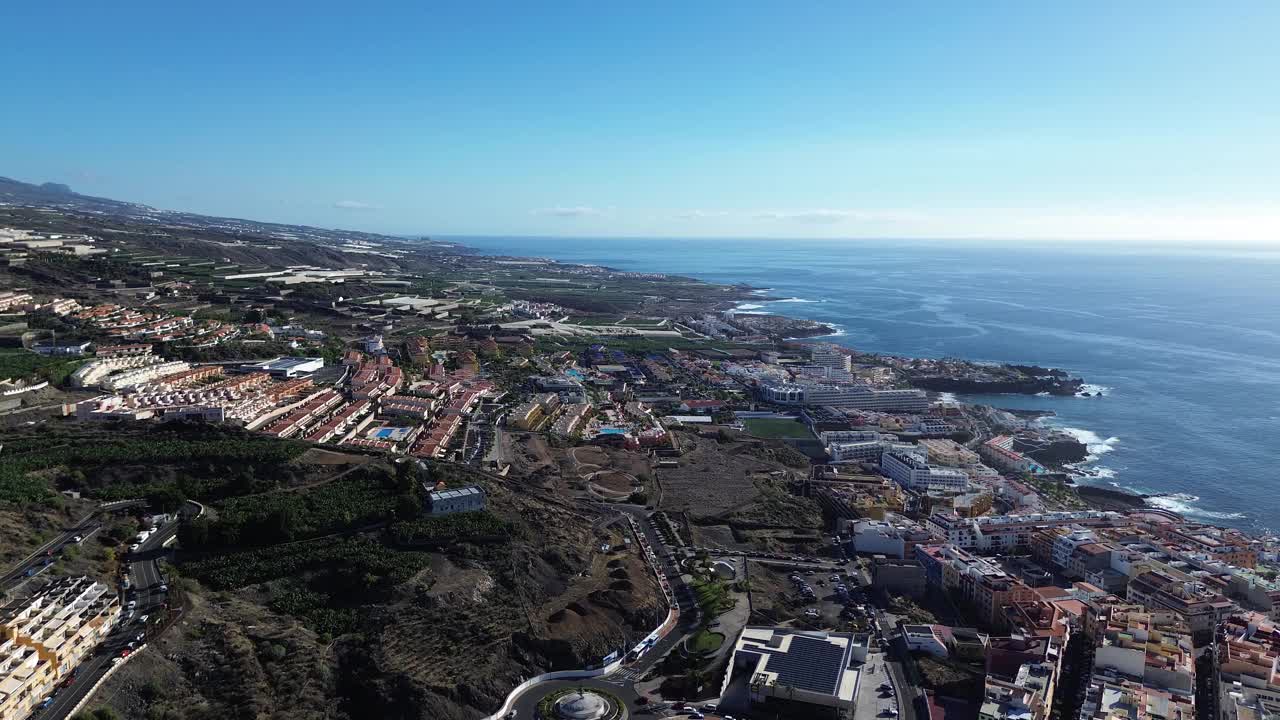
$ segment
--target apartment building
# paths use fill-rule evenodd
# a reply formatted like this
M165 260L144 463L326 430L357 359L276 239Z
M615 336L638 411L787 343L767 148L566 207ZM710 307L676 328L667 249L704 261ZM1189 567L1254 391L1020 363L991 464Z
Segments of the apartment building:
M1173 545L1206 555L1213 560L1248 569L1255 568L1258 560L1258 542L1237 530L1190 523L1170 523L1157 524L1151 527L1152 533Z
M56 579L30 597L13 601L0 609L0 720L15 720L26 717L54 688L55 684L69 673L104 639L120 615L120 603L108 586L85 577L73 578Z
M930 585L955 594L969 604L980 623L989 628L998 629L1005 627L1006 618L1002 607L1015 603L1032 601L1038 597L1033 589L1011 575L990 559L975 556L953 545L916 546L916 557L924 568Z
M1033 473L1044 472L1045 468L1030 458L1013 449L1013 438L1009 436L997 436L982 444L979 448L979 455L996 468L1009 473L1019 474L1028 472Z
M382 401L379 410L381 414L389 416L408 417L420 420L430 419L437 403L433 400L397 394L385 397Z
M1017 548L1029 548L1032 536L1040 529L1078 525L1084 527L1103 527L1121 522L1124 517L1118 513L1098 511L1064 511L1056 512L964 518L954 514L935 513L928 518L926 527L949 543L965 549L988 550L1011 550Z
M1100 633L1099 644L1095 651L1094 672L1109 670L1142 682L1145 686L1183 695L1192 695L1195 690L1194 652L1190 628L1177 614L1167 611L1152 611L1129 604L1101 605L1095 626Z
M1033 637L1013 636L989 639L986 655L986 675L983 701L979 709L979 720L1046 720L1050 715L1061 669L1062 649L1060 640L1055 637Z
M961 470L932 467L918 455L895 450L884 453L881 457L880 468L885 475L908 489L927 492L963 492L968 488L969 476Z
M925 450L927 460L932 464L954 467L961 467L978 464L981 458L977 453L950 439L933 438L920 440L919 445Z
M908 522L865 519L850 523L845 531L852 536L851 542L854 552L873 555L883 555L894 558L903 558L912 556L915 545L930 540L931 534Z
M572 404L565 407L560 416L552 426L551 432L557 435L566 436L572 435L586 418L591 409L589 404Z
M11 312L15 310L20 310L34 302L34 297L27 293L8 292L4 292L0 294L0 312Z
M1031 554L1040 563L1061 571L1068 577L1082 579L1095 572L1110 568L1111 562L1111 546L1098 541L1097 535L1090 529L1077 525L1072 526L1048 528L1035 532L1030 539Z
M190 366L184 361L162 362L111 374L100 382L101 387L106 390L115 391L130 389L172 374L187 370Z
M1268 618L1257 613L1240 613L1227 617L1218 628L1216 642L1219 689L1219 720L1260 720L1267 717L1280 716L1280 628Z
M148 355L152 353L153 344L145 343L133 344L99 346L96 348L95 355L100 358Z
M810 361L812 365L822 367L841 370L847 373L852 371L851 357L837 346L825 345L814 345L810 351Z
M1147 687L1140 682L1122 677L1116 674L1109 675L1105 673L1094 673L1090 678L1077 720L1196 720L1195 706L1192 697Z
M827 406L915 414L927 412L929 405L927 394L923 390L911 389L875 389L862 385L838 385L807 382L767 384L761 386L761 398L767 402L795 406Z
M1193 633L1212 632L1219 622L1235 609L1235 605L1220 594L1208 589L1205 585L1191 578L1180 578L1161 570L1147 570L1138 574L1131 579L1127 587L1127 599L1153 609L1163 609L1171 611L1182 617Z

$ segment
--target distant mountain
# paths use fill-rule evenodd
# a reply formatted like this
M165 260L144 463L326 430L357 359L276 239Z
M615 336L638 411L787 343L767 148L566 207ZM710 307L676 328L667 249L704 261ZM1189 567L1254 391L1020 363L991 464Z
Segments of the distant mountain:
M79 194L65 184L49 182L37 185L0 176L0 213L20 225L56 232L99 234L104 231L128 233L131 243L150 252L206 258L222 262L270 266L309 265L336 268L362 266L374 269L396 269L438 254L463 255L469 251L447 243L437 243L427 238L410 239L360 231L265 222L158 209L141 204Z
M56 206L64 209L88 212L108 212L132 214L142 210L151 210L145 206L105 198L76 194L67 184L48 182L38 185L24 182L0 176L0 203L40 206Z

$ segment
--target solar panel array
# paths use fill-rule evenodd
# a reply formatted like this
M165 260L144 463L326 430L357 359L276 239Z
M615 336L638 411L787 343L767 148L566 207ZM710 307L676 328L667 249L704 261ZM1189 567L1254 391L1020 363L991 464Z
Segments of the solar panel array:
M752 645L751 650L770 656L765 667L766 671L776 673L778 685L828 694L835 694L842 678L845 649L828 641L795 634L791 639L788 652L779 649Z

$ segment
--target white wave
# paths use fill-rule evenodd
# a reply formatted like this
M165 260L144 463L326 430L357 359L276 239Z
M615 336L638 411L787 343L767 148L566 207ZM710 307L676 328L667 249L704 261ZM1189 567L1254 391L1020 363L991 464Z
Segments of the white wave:
M736 312L754 310L762 309L765 305L749 303L743 303L732 308L732 311Z
M1036 396L1043 397L1049 397L1050 393L1047 391L1043 391L1035 394Z
M772 289L770 288L763 288L750 291L750 294L763 296L768 294Z
M1118 437L1109 437L1104 440L1096 433L1089 430L1064 426L1060 429L1073 437L1078 441L1086 445L1089 456L1084 462L1092 462L1099 456L1113 450L1120 441Z
M795 297L773 301L779 303L818 303L825 302L825 300L813 300Z
M1117 473L1114 469L1106 467L1096 467L1092 468L1092 477L1097 479L1110 481L1117 477ZM1115 485L1119 487L1118 483L1110 483Z
M1233 513L1208 511L1200 508L1193 504L1200 500L1199 496L1186 493L1176 493L1172 494L1149 497L1148 502L1153 506L1189 517L1208 519L1230 520L1243 518L1245 514L1237 512Z
M1077 396L1087 392L1092 396L1105 396L1110 394L1111 388L1107 386L1089 384L1085 384L1081 385L1080 390Z

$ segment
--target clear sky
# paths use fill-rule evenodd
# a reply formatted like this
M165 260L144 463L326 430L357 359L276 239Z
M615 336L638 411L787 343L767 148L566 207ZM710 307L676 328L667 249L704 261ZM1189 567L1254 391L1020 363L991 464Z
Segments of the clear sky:
M664 2L502 3L220 1L210 3L64 0L14 3L0 12L0 174L28 181L62 181L79 191L197 212L399 233L819 237L1014 237L1280 243L1280 2L1140 2Z

